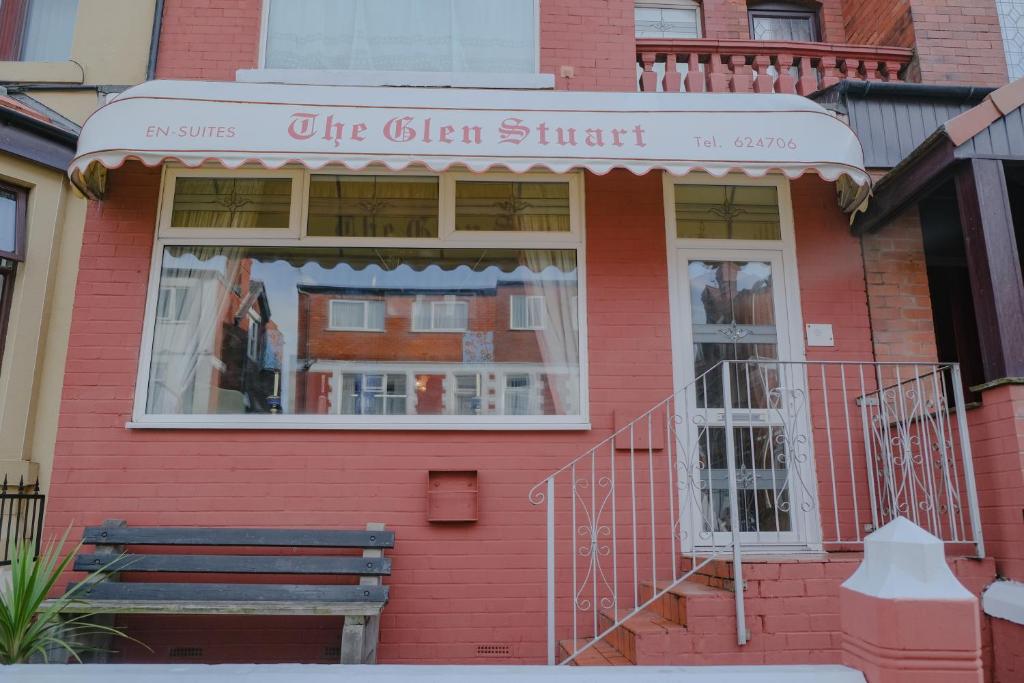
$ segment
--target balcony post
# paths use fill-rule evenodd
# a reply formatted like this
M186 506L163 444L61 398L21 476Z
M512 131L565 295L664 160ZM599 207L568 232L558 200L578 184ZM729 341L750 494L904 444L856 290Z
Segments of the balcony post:
M827 55L820 58L818 68L820 76L821 89L825 89L834 85L840 81L839 74L837 68L837 60L835 56Z
M657 74L654 72L653 67L657 57L656 53L652 52L643 52L641 55L641 63L643 70L640 79L640 90L643 92L657 92Z
M687 58L688 70L684 80L686 92L690 93L705 92L705 76L700 67L700 54L695 51L691 51Z
M798 73L799 77L796 89L798 94L808 96L819 89L816 69L812 65L812 58L808 56L801 56L799 62Z
M713 53L709 55L707 78L708 91L722 93L729 91L731 78L729 66L723 63L721 54Z
M860 60L853 58L842 58L840 66L840 70L841 78L847 80L860 80L860 73L859 69L860 65Z
M732 55L729 60L733 74L731 85L731 91L739 93L748 93L752 91L753 85L753 75L752 68L748 66L744 55Z
M775 59L776 69L778 73L775 90L777 93L796 94L796 81L791 72L794 60L794 56L787 54L778 54Z
M863 76L864 80L869 81L877 81L882 80L878 70L879 64L879 60L863 60L862 64Z
M681 89L681 75L678 70L677 55L673 52L666 53L665 72L662 82L664 92L669 92L678 93Z
M754 78L754 92L759 93L770 93L774 92L774 77L768 72L772 62L767 55L758 55L753 58L752 64L756 74Z

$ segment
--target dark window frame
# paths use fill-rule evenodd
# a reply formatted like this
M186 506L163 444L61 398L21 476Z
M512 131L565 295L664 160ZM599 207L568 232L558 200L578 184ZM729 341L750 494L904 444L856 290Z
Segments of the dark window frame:
M811 29L812 42L822 42L821 24L818 9L810 6L795 3L779 2L748 3L748 28L751 39L756 40L754 33L754 20L759 17L774 18L803 18L809 21Z
M25 260L25 250L27 234L27 212L28 190L20 186L0 182L0 190L10 193L15 195L15 215L14 250L9 252L0 250L0 259L7 259L20 262Z
M2 368L6 344L6 338L13 299L14 285L17 269L17 263L11 260L0 257L0 277L2 277L2 284L0 284L0 368Z

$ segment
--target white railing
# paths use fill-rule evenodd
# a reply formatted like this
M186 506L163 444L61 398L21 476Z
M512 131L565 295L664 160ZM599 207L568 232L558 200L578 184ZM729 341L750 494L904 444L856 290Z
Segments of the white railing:
M897 516L905 516L948 543L971 545L980 557L984 552L959 369L956 364L843 362L755 361L722 361L536 485L530 492L531 503L546 506L548 662L557 663L560 637L563 663L568 663L715 558L732 558L734 587L743 587L741 553L808 549L859 550L866 535ZM737 642L747 642L742 590L736 590ZM679 565L688 556L685 572Z

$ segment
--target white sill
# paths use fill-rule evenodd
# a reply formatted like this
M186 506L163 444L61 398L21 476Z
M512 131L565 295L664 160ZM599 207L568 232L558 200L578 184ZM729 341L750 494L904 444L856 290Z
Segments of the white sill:
M476 422L431 420L422 422L392 420L388 422L344 421L334 418L327 420L273 419L272 415L263 415L257 420L250 418L239 420L194 420L142 419L125 423L125 429L150 429L173 430L177 429L200 430L323 430L346 431L591 431L590 421L575 422L563 421L534 421Z
M266 68L262 69L240 69L236 71L236 81L251 83L271 83L313 85L358 86L396 86L513 89L554 89L554 75L534 73L471 73L449 72L399 71L293 69Z

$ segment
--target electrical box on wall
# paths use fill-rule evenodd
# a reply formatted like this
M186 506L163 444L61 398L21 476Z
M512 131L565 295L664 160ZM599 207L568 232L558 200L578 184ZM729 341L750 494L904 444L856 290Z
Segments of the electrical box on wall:
M428 476L427 505L428 521L432 523L475 522L478 518L478 471L446 471L429 471Z
M833 328L832 324L806 324L806 338L808 347L835 347Z

